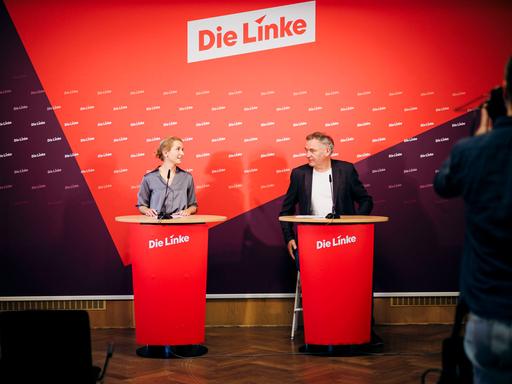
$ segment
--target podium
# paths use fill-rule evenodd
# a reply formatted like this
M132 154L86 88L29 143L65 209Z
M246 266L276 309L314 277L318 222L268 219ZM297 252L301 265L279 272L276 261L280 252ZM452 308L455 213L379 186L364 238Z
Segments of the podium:
M370 351L373 293L373 266L374 224L388 221L388 217L347 215L337 219L316 218L311 216L280 216L279 221L296 223L302 293L302 301L305 345L300 348L300 352L334 355L355 355Z
M224 221L227 217L208 215L194 215L172 219L161 220L141 215L115 217L116 221L130 224L128 249L131 257L134 299L136 342L145 346L137 349L137 355L152 358L194 357L207 353L207 348L203 346L205 331L207 254L208 246L208 223Z

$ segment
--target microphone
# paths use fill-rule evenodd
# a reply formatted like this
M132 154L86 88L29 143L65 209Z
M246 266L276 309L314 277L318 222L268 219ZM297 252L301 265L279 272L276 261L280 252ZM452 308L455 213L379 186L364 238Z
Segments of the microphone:
M336 213L335 206L335 199L333 191L333 183L331 174L329 174L329 180L331 192L332 202L332 212L328 214L327 214L325 218L330 219L335 219L340 218L340 215Z
M171 170L169 168L167 175L166 188L163 201L161 207L161 208L158 214L157 219L169 219L170 217L171 216L164 211L163 212L168 194L169 181L170 179Z

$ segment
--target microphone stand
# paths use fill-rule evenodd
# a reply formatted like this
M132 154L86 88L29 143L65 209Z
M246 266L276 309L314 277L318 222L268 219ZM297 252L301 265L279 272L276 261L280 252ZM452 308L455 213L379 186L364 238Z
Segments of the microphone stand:
M157 219L161 220L162 219L169 219L171 218L171 214L169 214L165 211L164 210L165 205L168 194L169 181L170 179L171 170L169 168L167 175L166 188L164 197L160 210L158 214Z
M333 183L331 174L329 174L329 180L331 192L332 202L332 209L331 213L327 214L326 217L328 219L335 219L340 218L340 215L336 213L335 206L335 199L333 191Z

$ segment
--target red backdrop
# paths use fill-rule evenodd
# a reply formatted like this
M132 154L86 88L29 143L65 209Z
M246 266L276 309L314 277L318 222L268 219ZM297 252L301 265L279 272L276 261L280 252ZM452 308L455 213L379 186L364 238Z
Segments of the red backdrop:
M127 228L113 220L116 215L135 214L136 193L143 174L159 165L154 153L160 139L172 135L183 136L185 143L184 168L193 173L201 213L225 215L233 218L285 194L291 168L303 163L304 135L316 130L326 131L336 139L335 158L356 162L369 158L395 145L447 122L466 112L453 109L482 94L499 82L510 47L506 43L509 35L510 7L506 2L432 2L415 4L409 1L375 2L371 1L316 1L316 42L306 44L187 64L187 21L286 5L289 1L216 2L140 1L6 1L7 8L54 111L41 110L31 121L46 121L48 114L55 114L72 151L61 154L78 164L120 255L125 257ZM50 151L49 142L32 142L33 153Z

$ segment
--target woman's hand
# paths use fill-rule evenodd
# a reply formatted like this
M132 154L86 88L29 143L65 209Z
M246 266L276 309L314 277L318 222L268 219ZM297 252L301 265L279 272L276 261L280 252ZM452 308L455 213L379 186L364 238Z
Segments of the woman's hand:
M142 209L140 209L143 214L149 217L156 217L158 214L158 212L154 209L146 207L140 208Z
M181 211L177 212L178 215L185 216L189 216L196 213L197 209L197 207L195 206L191 206Z

